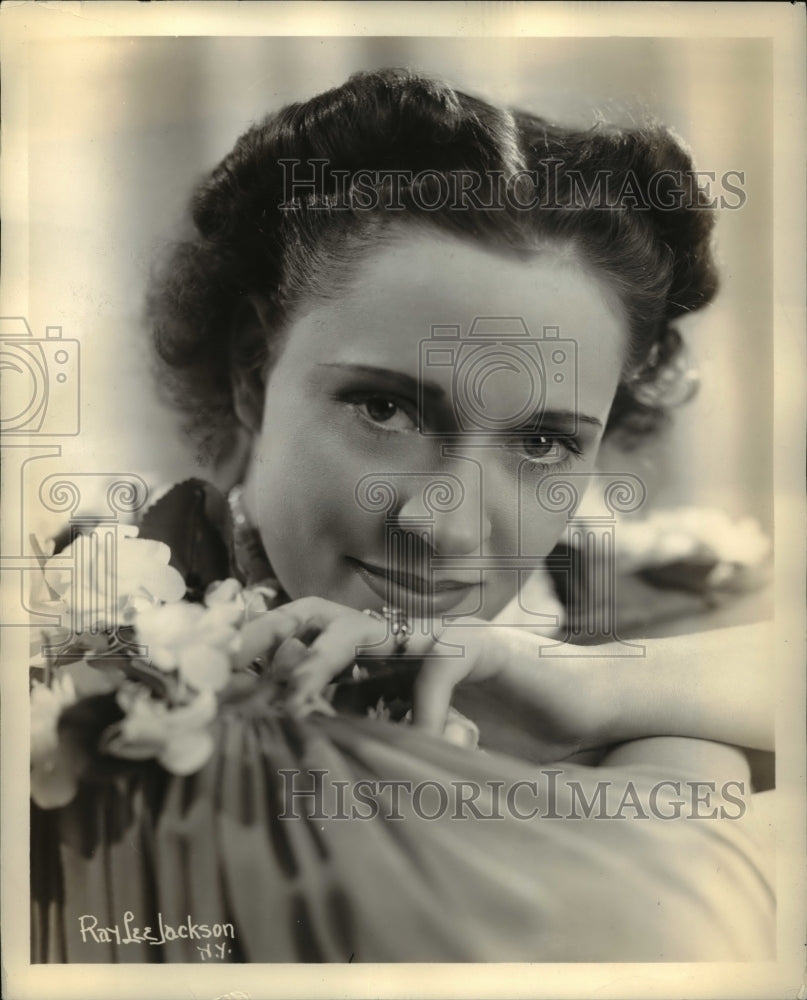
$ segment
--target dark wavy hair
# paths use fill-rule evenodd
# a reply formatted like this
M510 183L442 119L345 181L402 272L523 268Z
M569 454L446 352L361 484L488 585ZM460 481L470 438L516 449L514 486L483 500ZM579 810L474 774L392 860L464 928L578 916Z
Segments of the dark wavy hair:
M234 410L233 379L238 367L270 364L296 307L310 297L338 296L370 253L405 225L440 231L523 257L538 254L553 244L571 248L619 297L630 325L630 350L606 427L630 446L658 429L687 376L675 319L710 302L718 283L709 245L715 217L694 177L691 158L676 137L658 124L626 129L599 125L584 131L561 128L527 112L502 110L436 80L398 69L355 74L342 86L272 114L248 130L196 190L191 201L192 236L175 245L154 278L146 306L158 357L157 377L209 458L227 453L238 425ZM514 196L489 203L481 198L458 200L466 177L494 178ZM317 177L300 198L289 197L291 160L303 176ZM260 301L261 337L244 338L243 330L254 324L255 301ZM376 180L375 198L367 199L367 171Z

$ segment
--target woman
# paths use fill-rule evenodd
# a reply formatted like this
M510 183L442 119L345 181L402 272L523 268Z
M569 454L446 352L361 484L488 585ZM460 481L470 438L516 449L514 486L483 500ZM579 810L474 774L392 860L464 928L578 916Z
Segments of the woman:
M591 475L605 434L632 439L657 429L674 386L681 344L672 322L711 301L717 282L708 247L713 221L681 146L662 129L566 131L525 113L507 113L432 80L390 70L357 76L340 88L271 116L245 134L193 197L194 235L176 248L149 300L162 374L208 453L222 459L245 434L250 445L241 483L232 493L234 573L252 586L271 587L272 608L244 626L235 661L263 678L224 702L215 757L196 778L82 793L59 821L63 871L74 913L94 914L90 899L77 902L102 865L109 883L161 915L204 910L236 927L236 957L249 961L640 960L744 957L768 954L770 896L731 794L749 777L737 745L767 748L769 721L747 662L750 635L745 629L696 646L651 644L641 659L615 644L596 658L574 656L544 635L540 608L513 627L512 604L525 605L526 579L550 557L568 517L554 500L559 483ZM522 760L447 747L441 734L474 743L474 724L449 706L459 684L475 688L507 734L499 746L525 747ZM119 960L124 946L81 922L68 929L67 958ZM151 847L134 880L116 883L124 829ZM380 815L381 792L418 783L435 785L438 811L398 798ZM685 782L696 787L689 805L711 821L670 824ZM724 657L731 643L741 656L731 671L702 676L704 656ZM533 767L589 750L601 766ZM529 808L513 794L499 817L495 787L535 791ZM160 941L163 957L191 960L192 942ZM356 810L357 784L370 779L372 804ZM470 795L444 809L441 786ZM77 847L100 809L90 850ZM347 815L332 795L353 795Z

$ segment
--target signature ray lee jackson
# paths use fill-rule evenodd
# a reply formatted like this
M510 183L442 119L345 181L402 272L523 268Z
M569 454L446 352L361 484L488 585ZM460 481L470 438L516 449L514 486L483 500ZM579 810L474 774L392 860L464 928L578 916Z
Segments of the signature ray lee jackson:
M78 917L80 931L83 943L115 943L120 945L135 944L161 945L167 942L181 939L196 940L228 938L234 940L234 925L230 923L195 923L190 915L186 915L184 922L173 924L166 923L161 912L156 913L157 925L141 927L135 925L135 918L132 911L125 911L122 924L117 923L112 926L100 926L98 918L90 914L83 914Z

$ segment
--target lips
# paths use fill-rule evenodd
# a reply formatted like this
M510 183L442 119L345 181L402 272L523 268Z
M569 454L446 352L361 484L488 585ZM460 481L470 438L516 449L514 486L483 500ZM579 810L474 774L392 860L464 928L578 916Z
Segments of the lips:
M386 602L410 612L414 615L428 617L451 609L473 595L479 600L482 584L478 581L472 582L453 579L445 580L433 580L399 571L390 570L349 557L349 562L371 591Z

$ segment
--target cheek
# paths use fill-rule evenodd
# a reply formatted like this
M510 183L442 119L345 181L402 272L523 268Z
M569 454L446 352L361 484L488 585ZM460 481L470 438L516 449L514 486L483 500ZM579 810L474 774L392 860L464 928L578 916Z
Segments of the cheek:
M315 536L345 528L357 515L355 497L356 485L366 471L331 427L325 426L322 418L314 416L309 408L292 399L285 400L282 393L272 397L270 392L259 446L255 453L255 462L260 524L276 546L291 543L304 546Z
M516 537L511 540L510 551L516 551L518 555L530 558L545 558L563 538L568 521L566 514L550 513L534 504L531 509L522 511Z
M509 514L502 507L499 524L503 526L510 545L517 545L518 555L540 557L548 555L565 537L567 525L584 503L593 476L599 451L597 446L569 469L539 477L529 477L521 483L517 496L511 496Z

